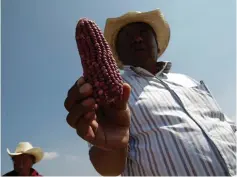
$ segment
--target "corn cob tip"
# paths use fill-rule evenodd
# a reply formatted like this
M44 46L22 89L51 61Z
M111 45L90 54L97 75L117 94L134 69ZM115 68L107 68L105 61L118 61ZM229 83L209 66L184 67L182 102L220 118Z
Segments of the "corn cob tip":
M78 25L82 24L80 25L82 25L86 22L90 22L95 23L95 21L93 21L87 18L88 17L82 17L84 18L80 18L78 22Z

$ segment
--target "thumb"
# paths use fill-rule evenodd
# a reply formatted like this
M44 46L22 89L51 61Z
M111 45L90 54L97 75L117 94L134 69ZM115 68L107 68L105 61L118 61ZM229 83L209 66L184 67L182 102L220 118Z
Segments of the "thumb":
M112 110L116 111L114 110L120 111L120 110L122 111L127 109L128 105L128 101L130 96L131 88L129 84L125 83L123 83L123 92L122 99L117 100L114 102L113 102L110 104L102 106L104 110L111 112Z
M129 84L125 83L123 85L123 92L122 99L120 100L118 100L104 107L104 110L107 118L109 118L109 121L113 120L115 124L116 123L121 126L128 126L130 122L129 116L130 112L129 110L128 112L128 101L130 96L131 90L131 88Z
M123 92L122 99L115 102L115 105L114 105L116 109L121 110L125 110L127 109L129 97L130 97L131 89L130 85L126 83L124 83L123 86Z

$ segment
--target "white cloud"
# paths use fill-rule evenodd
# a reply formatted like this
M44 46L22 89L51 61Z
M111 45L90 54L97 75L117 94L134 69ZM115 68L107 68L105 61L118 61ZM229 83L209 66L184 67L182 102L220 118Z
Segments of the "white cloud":
M71 155L65 155L65 159L68 161L74 161L80 159L80 157L79 156Z
M57 152L45 152L44 155L44 160L51 160L56 158L60 156L59 155Z

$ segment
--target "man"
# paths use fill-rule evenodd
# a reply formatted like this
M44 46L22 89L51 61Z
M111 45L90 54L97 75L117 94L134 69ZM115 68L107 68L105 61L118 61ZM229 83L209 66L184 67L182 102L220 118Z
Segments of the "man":
M76 130L78 135L91 145L89 153L90 159L97 172L104 176L110 175L141 176L216 176L236 175L236 138L233 130L227 119L218 106L215 100L203 82L198 82L184 74L170 73L171 62L156 61L167 48L170 36L170 28L159 9L149 12L131 12L117 18L108 19L105 28L105 36L112 50L114 56L119 66L123 71L122 76L125 82L123 100L119 102L113 107L98 107L92 96L92 86L81 77L69 91L65 103L65 107L69 112L67 119L68 124Z
M7 151L9 155L12 159L14 167L14 170L7 173L2 176L41 176L36 170L32 168L33 165L37 163L42 159L44 154L43 153L42 149L38 147L34 147L28 142L20 142L16 148L15 152L11 153L8 148Z

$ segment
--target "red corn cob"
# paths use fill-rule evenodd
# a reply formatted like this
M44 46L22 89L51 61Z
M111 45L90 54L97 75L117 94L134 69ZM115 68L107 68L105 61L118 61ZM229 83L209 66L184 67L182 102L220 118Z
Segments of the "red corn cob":
M123 92L123 81L116 63L109 46L102 33L100 29L96 23L86 18L79 19L76 29L76 39L77 45L81 59L83 70L83 75L86 81L92 85L93 89L93 95L96 101L99 105L109 104L117 100L121 100Z

